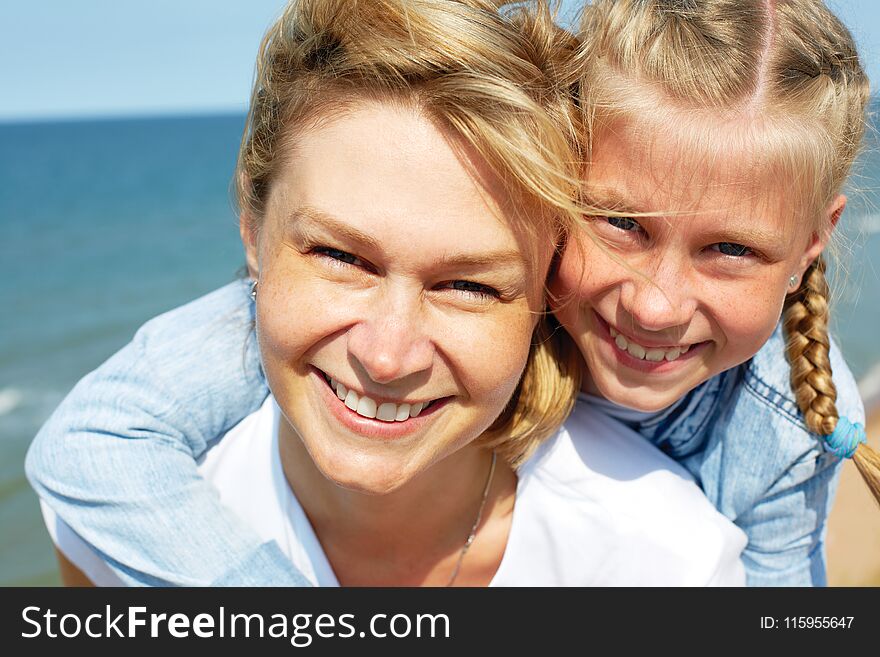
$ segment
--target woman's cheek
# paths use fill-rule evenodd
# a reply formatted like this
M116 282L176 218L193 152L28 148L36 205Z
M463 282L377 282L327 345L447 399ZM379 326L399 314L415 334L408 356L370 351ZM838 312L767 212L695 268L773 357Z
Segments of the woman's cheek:
M339 297L339 287L323 281L311 281L304 277L279 278L264 275L258 288L257 313L257 331L264 360L271 355L289 360L299 358L322 341L351 324L353 315L351 303L345 303L345 299Z
M438 350L449 362L450 367L472 400L481 404L488 401L504 405L513 393L521 377L527 361L536 320L536 316L525 311L525 300L522 307L513 304L484 316L467 315L451 318L446 327L437 334Z

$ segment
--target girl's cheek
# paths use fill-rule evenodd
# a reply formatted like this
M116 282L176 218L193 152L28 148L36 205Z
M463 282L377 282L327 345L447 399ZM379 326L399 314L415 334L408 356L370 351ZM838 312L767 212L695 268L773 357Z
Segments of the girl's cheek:
M757 289L746 289L736 295L720 295L708 306L710 316L724 336L726 351L732 366L753 356L770 337L779 321L782 309L782 303L762 294Z

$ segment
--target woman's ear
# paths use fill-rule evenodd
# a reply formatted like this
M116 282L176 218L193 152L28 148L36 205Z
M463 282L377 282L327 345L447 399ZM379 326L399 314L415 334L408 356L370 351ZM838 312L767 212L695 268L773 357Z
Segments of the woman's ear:
M239 220L240 226L240 233L246 256L246 260L249 276L255 280L259 279L259 263L257 243L257 228L252 214L247 211L241 211Z
M841 194L836 196L826 210L823 216L823 222L821 228L812 234L800 262L800 276L811 263L818 258L827 246L846 205L847 197Z

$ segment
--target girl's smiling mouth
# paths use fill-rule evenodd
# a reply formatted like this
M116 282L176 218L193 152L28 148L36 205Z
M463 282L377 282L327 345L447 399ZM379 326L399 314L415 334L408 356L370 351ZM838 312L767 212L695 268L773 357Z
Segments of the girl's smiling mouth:
M658 372L672 370L680 363L690 360L705 349L711 341L663 346L659 345L641 344L631 337L627 336L604 320L598 313L594 311L597 326L604 341L609 344L618 360L627 366L644 371Z

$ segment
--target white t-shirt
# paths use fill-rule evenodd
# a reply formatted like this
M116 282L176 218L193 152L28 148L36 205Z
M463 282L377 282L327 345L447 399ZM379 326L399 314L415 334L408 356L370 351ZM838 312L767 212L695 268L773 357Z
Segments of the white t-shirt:
M746 577L739 557L746 543L746 535L712 506L685 470L637 434L581 400L563 427L520 468L511 528L504 556L490 586L660 586L743 585ZM271 395L260 409L243 420L209 450L199 464L199 472L218 489L222 501L252 527L263 540L275 540L297 568L316 586L338 586L337 580L308 519L284 477L278 450L279 409ZM120 581L97 552L42 503L45 522L58 548L97 585L122 585Z

